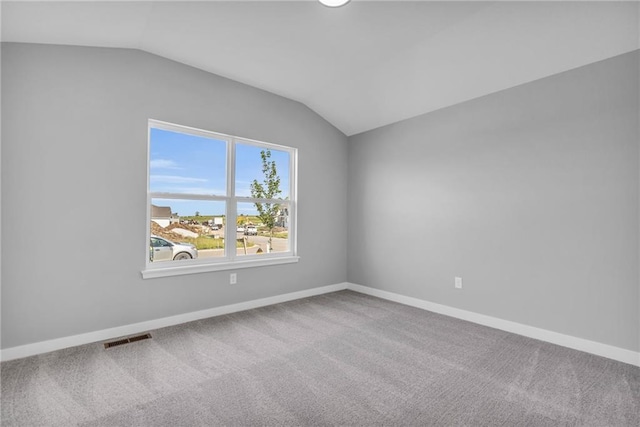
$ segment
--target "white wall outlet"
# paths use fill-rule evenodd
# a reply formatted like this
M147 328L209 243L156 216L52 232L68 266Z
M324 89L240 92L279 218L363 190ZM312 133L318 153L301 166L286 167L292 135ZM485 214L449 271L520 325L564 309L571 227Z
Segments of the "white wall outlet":
M237 282L237 273L231 273L230 276L230 284L236 284Z
M454 285L456 289L462 289L462 278L460 277L455 277Z

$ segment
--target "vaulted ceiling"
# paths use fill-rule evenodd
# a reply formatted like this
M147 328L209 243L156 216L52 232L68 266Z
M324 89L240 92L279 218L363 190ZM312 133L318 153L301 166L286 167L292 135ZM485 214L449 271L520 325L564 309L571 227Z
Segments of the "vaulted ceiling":
M354 0L342 8L327 8L313 0L271 1L40 1L6 1L2 1L2 41L131 48L139 49L196 67L304 103L347 135L352 135L634 50L640 47L639 27L640 11L638 2L587 2L380 1Z

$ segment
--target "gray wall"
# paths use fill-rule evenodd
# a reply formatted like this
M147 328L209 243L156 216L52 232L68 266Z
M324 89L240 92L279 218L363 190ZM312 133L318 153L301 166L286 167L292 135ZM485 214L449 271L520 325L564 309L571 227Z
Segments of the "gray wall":
M2 47L2 323L2 349L37 342L346 281L346 209L347 137L307 108L299 103L140 51L5 43ZM238 285L229 286L229 272L199 274L148 280L141 280L146 242L146 154L148 117L161 120L299 148L299 189L298 236L300 263L238 271Z
M349 196L348 281L631 350L639 351L639 200L638 57L637 51L349 138ZM454 276L463 276L464 290L454 290Z
M361 284L638 351L640 347L639 230L638 53L625 55L349 138L348 156L345 136L301 104L143 52L128 50L53 46L2 44L2 261L2 349L16 346L345 281ZM146 202L146 122L149 117L299 148L299 251L302 258L298 264L240 270L237 285L228 285L228 272L142 280ZM465 278L462 292L452 288L455 275ZM330 220L332 233L320 233Z

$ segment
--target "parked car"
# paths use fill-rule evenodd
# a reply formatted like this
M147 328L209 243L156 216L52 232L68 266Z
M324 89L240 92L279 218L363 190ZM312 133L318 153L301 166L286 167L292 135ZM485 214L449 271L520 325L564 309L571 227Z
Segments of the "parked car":
M158 236L152 235L150 238L150 252L151 250L150 258L152 262L160 261L175 260L196 259L198 256L198 252L194 244L188 243L179 243L173 242Z
M240 225L238 226L237 227L237 231L238 233L242 232L246 231L245 230L244 226Z
M259 233L257 233L257 229L254 225L250 225L245 228L244 234L247 235L251 236L251 235L255 236Z

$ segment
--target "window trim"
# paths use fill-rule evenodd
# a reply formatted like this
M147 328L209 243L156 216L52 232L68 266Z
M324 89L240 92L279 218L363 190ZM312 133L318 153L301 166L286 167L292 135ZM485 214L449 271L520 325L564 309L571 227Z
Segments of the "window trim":
M149 260L148 251L145 256L145 267L141 272L143 279L256 267L293 263L298 262L297 249L297 204L298 152L297 148L234 136L153 119L149 119L147 141L147 215L146 239L147 245L151 237L150 224L152 199L159 198L218 201L224 201L226 223L224 229L225 242L234 241L233 249L226 245L223 257L179 261L179 263L154 263ZM237 214L238 203L264 203L283 202L278 199L262 199L235 195L236 144L250 145L289 153L289 198L285 201L289 210L289 251L264 254L251 254L238 256L235 249ZM202 195L156 192L150 190L151 170L151 132L152 128L175 132L179 132L226 142L226 195Z
M173 267L166 267L154 268L142 270L142 279L165 277L192 274L221 271L230 270L236 270L255 267L260 267L284 264L297 263L301 257L297 256L274 256L269 258L259 259L250 259L231 262L222 262L184 265Z

